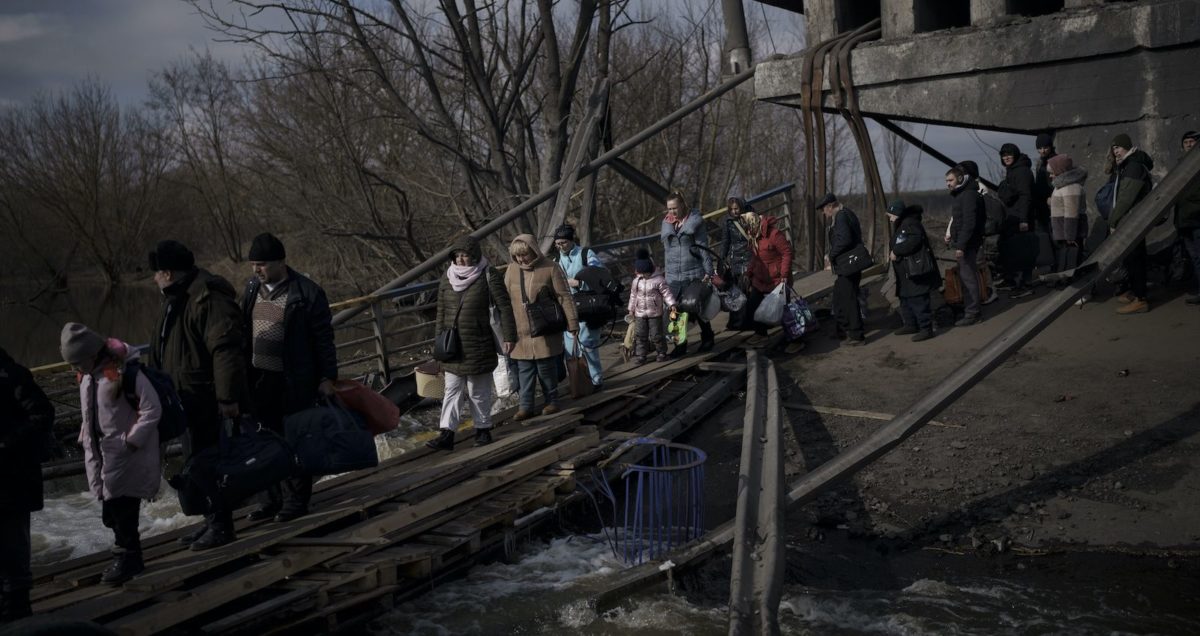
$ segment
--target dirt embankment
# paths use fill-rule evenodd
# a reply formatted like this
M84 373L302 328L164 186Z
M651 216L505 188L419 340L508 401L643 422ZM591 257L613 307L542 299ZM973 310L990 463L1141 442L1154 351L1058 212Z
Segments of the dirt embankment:
M1116 316L1114 300L1100 299L1072 309L936 418L940 425L929 425L861 473L790 514L789 532L797 540L812 540L835 532L907 546L970 552L1038 551L1101 547L1127 553L1200 554L1200 399L1200 309L1183 304L1182 290L1152 290L1153 311L1143 315ZM1046 295L1044 288L1035 296L1015 302L1003 299L985 307L985 321L973 327L943 330L933 339L919 344L891 333L894 325L881 307L872 311L865 348L840 347L828 334L830 324L809 338L808 350L794 357L776 356L785 403L895 413L907 407ZM883 421L790 409L789 482L872 434ZM719 484L736 482L742 404L738 401L690 441L711 450L710 497L714 521L732 516L734 489Z

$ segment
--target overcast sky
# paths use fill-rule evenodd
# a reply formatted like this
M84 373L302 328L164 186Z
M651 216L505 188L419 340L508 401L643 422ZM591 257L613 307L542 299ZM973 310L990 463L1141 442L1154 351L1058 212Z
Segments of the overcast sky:
M195 50L210 49L216 57L237 64L246 54L235 45L216 41L194 9L182 0L0 0L0 106L21 104L40 91L59 91L90 75L108 85L123 103L140 103L147 95L147 81L153 72ZM979 139L962 129L917 126L913 134L925 137L926 142L953 157L978 161L981 166L996 165L996 148L1005 141L1013 140L1033 157L1032 138L980 131ZM772 28L752 44L759 58L775 53L791 53L801 22L782 11L754 3L746 3L750 20L766 19ZM918 188L936 188L942 185L943 166L926 156L920 160ZM909 158L915 166L918 152L912 151ZM214 0L221 7L225 0Z

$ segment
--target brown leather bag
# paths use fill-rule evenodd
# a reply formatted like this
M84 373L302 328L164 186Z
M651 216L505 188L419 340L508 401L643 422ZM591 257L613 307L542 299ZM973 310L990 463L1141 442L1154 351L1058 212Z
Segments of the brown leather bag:
M574 337L573 357L566 359L566 365L570 395L574 399L582 398L593 393L595 388L591 380L587 360L582 356L578 337Z

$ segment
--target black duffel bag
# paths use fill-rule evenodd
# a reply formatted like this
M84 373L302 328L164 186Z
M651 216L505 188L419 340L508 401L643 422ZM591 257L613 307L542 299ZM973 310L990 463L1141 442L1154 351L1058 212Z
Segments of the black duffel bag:
M712 286L702 280L692 280L685 285L680 294L677 303L679 310L687 313L689 317L694 316L699 317L703 315L705 306L713 291Z
M378 466L378 457L373 434L367 429L365 420L355 412L336 406L317 406L288 416L284 418L285 438L295 453L301 474L317 476L343 473Z
M296 473L296 457L282 437L271 431L245 420L238 426L239 430L230 431L233 422L226 420L221 426L218 445L205 448L188 459L181 473L169 479L168 483L177 490L182 512L189 515L205 514L211 511L215 502L220 502L226 510L235 508L250 496L263 491Z
M611 298L607 293L577 292L573 296L576 307L578 321L584 323L593 328L601 327L614 317L615 314Z

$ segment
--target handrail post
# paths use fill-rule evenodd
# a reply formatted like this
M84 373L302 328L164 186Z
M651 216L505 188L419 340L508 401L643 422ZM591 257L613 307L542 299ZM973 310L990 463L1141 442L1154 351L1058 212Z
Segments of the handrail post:
M789 188L783 192L784 201L783 206L783 218L787 219L787 230L785 234L790 244L796 246L796 239L801 226L792 215L793 201L792 190Z
M382 301L376 300L370 304L370 306L373 317L372 323L374 332L377 355L378 368L385 382L390 381L390 366L388 352L387 334L385 328L385 321L383 313Z

